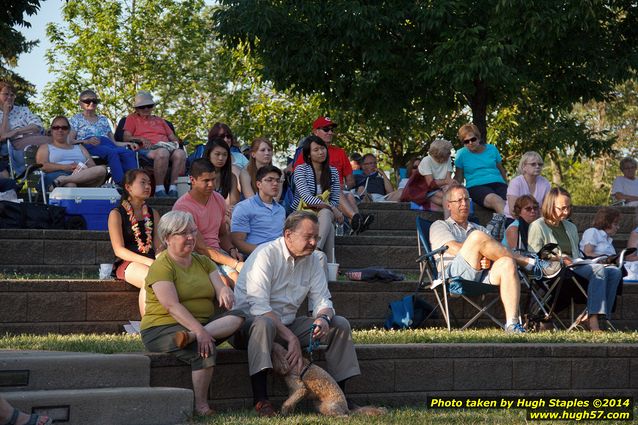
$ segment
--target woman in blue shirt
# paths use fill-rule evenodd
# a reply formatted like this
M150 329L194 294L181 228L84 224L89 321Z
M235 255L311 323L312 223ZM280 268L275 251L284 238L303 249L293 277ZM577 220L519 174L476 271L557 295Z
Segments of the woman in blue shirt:
M465 145L457 153L455 160L456 169L454 178L462 184L465 179L465 184L473 201L486 208L491 209L498 213L503 215L507 193L507 179L506 172L502 165L502 159L496 147L482 141L479 129L473 124L466 124L459 129L458 134L459 140Z

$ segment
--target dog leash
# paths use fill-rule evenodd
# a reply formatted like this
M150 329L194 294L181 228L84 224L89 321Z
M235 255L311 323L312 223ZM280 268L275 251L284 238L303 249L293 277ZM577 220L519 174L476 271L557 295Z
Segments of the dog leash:
M305 374L314 362L313 355L313 351L318 348L320 344L320 340L315 340L314 335L314 329L319 326L313 323L310 328L309 340L309 344L306 350L309 355L309 363L305 366L300 374L300 378L302 381Z

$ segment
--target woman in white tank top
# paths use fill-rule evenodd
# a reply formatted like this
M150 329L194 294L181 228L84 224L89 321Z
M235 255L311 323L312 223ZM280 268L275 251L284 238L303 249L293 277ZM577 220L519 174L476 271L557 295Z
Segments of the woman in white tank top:
M80 145L69 145L67 141L70 129L69 120L63 116L58 116L53 119L50 127L52 138L51 144L41 145L36 154L36 162L42 165L42 169L45 173L45 186L50 190L57 186L75 187L79 186L96 187L104 182L106 175L106 168L102 166L97 166L85 148Z

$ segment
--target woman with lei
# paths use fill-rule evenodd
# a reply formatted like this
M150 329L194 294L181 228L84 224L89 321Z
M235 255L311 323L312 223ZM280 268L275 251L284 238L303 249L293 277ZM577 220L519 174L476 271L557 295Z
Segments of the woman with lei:
M155 242L159 241L156 225L159 221L159 213L146 205L146 201L151 195L152 187L150 178L146 172L140 169L136 169L125 172L123 184L123 194L121 204L110 212L108 219L109 234L113 250L117 258L114 267L116 277L127 282L140 289L139 300L140 315L144 316L146 292L143 287L150 265L155 261L155 248L160 246Z

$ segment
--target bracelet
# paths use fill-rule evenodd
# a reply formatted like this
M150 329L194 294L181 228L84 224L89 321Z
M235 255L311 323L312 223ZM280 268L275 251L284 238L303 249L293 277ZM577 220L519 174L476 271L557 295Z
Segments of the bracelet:
M323 314L319 316L319 318L324 319L327 323L330 328L332 319L326 314Z

